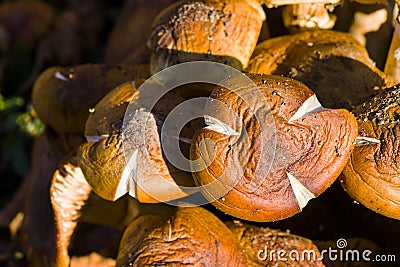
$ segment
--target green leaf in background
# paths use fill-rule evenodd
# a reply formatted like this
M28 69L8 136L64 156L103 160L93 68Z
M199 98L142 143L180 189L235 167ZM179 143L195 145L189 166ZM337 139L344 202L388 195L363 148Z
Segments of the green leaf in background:
M40 120L38 117L37 118L33 112L34 111L28 111L17 116L16 122L19 126L21 131L31 136L39 136L44 130L44 125Z
M3 95L0 94L0 116L2 112L6 112L10 110L15 110L13 109L18 108L24 106L25 102L23 98L19 97L14 97L6 99Z
M31 106L28 107L28 111L26 111L24 98L18 97L14 97L6 98L0 94L0 148L1 146L0 154L1 160L8 163L16 174L23 176L27 174L30 166L29 161L30 156L28 148L29 146L29 140L33 137L40 135L44 129L44 125L36 116Z

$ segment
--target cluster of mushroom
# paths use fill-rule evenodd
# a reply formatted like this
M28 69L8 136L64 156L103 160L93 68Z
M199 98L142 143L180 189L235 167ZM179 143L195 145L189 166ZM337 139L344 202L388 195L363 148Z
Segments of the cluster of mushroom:
M331 30L336 20L330 12L340 1L224 0L204 0L200 1L162 1L166 8L154 19L148 42L149 50L141 54L138 44L132 44L135 53L118 50L115 39L108 48L108 58L120 67L91 64L68 67L52 67L41 73L34 85L32 99L36 114L48 126L43 138L45 146L52 135L68 140L76 136L77 142L60 142L59 165L53 174L49 190L55 225L55 247L46 251L47 257L37 257L28 239L26 243L32 265L70 266L70 258L68 253L71 237L80 221L89 221L117 228L123 233L116 262L116 266L324 266L319 250L311 240L276 230L235 221L225 222L203 207L174 207L159 202L183 203L189 206L190 188L201 187L201 196L222 212L236 218L254 222L272 222L290 217L302 211L310 201L325 192L339 176L343 187L352 198L369 208L391 218L400 219L399 165L400 115L399 111L400 91L395 78L379 70L370 58L365 47L350 34ZM151 110L141 105L139 100L145 92L139 86L151 75L176 64L199 60L222 63L235 68L255 86L240 84L235 77L226 77L224 82L232 86L184 85L164 95ZM180 170L167 159L162 142L161 129L168 115L175 107L197 96L207 96L203 111L204 119L187 124L177 137L183 154L193 162L191 170ZM258 42L266 18L263 10L284 4L283 21L292 33ZM291 259L285 263L275 256L265 257L266 250L314 251L316 258L307 260ZM137 30L136 26L124 26L135 18L126 10L115 30L115 35ZM131 65L132 58L148 56L149 67ZM228 191L221 196L215 188L206 186L217 182ZM140 10L150 13L157 9L143 3Z

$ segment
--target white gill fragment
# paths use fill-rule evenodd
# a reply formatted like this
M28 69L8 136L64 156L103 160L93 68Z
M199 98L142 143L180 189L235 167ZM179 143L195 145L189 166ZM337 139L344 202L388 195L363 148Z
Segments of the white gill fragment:
M89 142L93 142L95 143L100 141L109 137L109 135L101 135L97 136L85 136L85 137L88 143Z
M380 140L378 139L368 137L358 136L355 140L353 144L356 146L362 146L366 145L379 144L380 142Z
M192 140L193 139L187 138L186 138L178 136L169 136L172 138L176 140L178 140L184 143L186 143L191 144Z
M305 101L296 112L289 120L288 122L290 123L301 118L306 115L309 114L320 111L325 110L325 109L318 100L316 95L314 94Z
M54 76L55 78L63 81L67 82L70 80L64 76L58 71L54 74Z
M114 199L114 201L118 199L127 193L131 196L135 198L136 198L136 181L138 161L138 155L139 151L135 150L129 159L124 169L119 183L116 192Z
M311 199L315 198L315 195L311 192L303 185L301 184L299 180L289 173L287 171L286 173L288 177L294 193L297 201L301 210L304 208Z
M206 125L207 125L204 129L210 130L226 135L233 136L237 136L241 134L237 132L221 121L213 117L205 115L204 117Z

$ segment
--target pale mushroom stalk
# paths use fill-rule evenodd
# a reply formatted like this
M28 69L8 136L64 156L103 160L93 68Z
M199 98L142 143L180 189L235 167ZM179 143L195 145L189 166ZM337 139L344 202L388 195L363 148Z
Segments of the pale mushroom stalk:
M393 22L394 24L394 30L392 39L388 53L384 71L386 74L390 75L397 80L400 80L400 29L399 6L397 1L396 1L394 13L395 14L395 18Z
M76 158L73 157L59 169L55 171L51 185L50 190L51 201L55 217L57 237L57 243L55 265L60 267L69 266L68 247L70 243L70 239L74 231L81 216L81 210L90 195L91 189L80 169L76 164Z
M388 16L386 8L382 8L375 11L369 14L367 14L357 11L354 15L354 20L348 32L364 46L366 46L367 41L366 36L368 33L378 31L381 26L386 22Z
M286 27L292 30L311 29L330 29L334 27L336 20L336 16L330 14L328 9L325 5L325 3L302 3L300 4L296 4L288 5L284 7L282 16L285 27Z

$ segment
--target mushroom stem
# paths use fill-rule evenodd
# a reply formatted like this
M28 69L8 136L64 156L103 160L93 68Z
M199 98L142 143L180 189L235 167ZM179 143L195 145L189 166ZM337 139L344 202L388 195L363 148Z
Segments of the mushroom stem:
M382 8L375 11L369 14L362 13L357 11L354 15L354 20L348 32L364 46L366 46L367 39L366 38L366 34L373 32L378 31L381 26L386 22L388 16L386 8Z
M330 29L334 27L336 21L336 17L332 14L330 14L327 8L324 3L302 3L298 4L288 5L284 7L282 17L283 15L283 21L285 26L291 30L302 29Z
M77 165L77 161L74 156L70 158L55 171L50 189L51 201L54 212L56 225L57 239L55 266L64 267L70 266L69 265L68 247L70 242L70 239L77 225L78 221L81 216L81 210L89 196L91 189L90 185L87 182L81 170Z
M391 76L397 80L400 80L400 42L399 38L400 32L400 25L399 8L397 2L396 2L394 10L395 17L394 22L394 30L392 39L388 53L387 58L387 59L384 70L385 73Z

